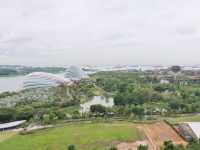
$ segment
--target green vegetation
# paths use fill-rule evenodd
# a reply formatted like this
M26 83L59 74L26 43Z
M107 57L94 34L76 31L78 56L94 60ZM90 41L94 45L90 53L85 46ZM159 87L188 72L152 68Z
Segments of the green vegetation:
M12 92L4 92L0 94L0 99L3 98L10 96L12 96L18 93Z
M66 126L45 130L31 134L23 135L16 135L5 141L0 143L1 150L12 150L10 149L19 150L56 150L54 149L62 150L66 150L69 145L75 145L76 149L83 150L105 150L114 144L125 141L131 141L140 140L144 138L143 133L137 130L132 123L122 123L117 122L113 123L96 123L66 124Z
M17 134L16 132L8 131L6 132L2 132L0 135L0 143L4 141L9 139Z
M96 113L94 114L99 113L104 113L105 115L106 111L106 107L105 107L101 105L92 105L90 108L90 112L92 113Z
M18 74L17 70L13 69L4 68L0 68L0 76L7 76L14 75L18 75Z
M172 76L173 81L171 83L165 84L160 83L160 81L155 75L151 73L139 72L102 72L98 73L93 76L96 80L96 84L100 87L107 92L114 94L114 101L116 106L122 108L119 113L128 115L133 114L137 114L134 109L140 108L140 114L147 115L171 115L176 114L189 113L200 112L200 100L199 102L200 97L199 90L200 92L200 87L198 82L193 82L185 78L189 77L183 74L179 77L176 72L181 70L177 67L174 67L173 69L175 73L175 77ZM126 107L120 107L124 105ZM144 111L142 113L142 107ZM165 74L161 76L165 76Z
M111 148L108 149L110 150L119 150L115 147L111 147Z
M4 93L0 94L0 122L5 122L26 119L28 123L49 124L54 124L69 121L76 121L84 119L89 120L102 120L102 116L107 121L111 118L128 118L128 120L143 121L161 120L165 119L171 123L175 124L181 122L200 121L200 100L200 87L199 83L188 79L187 73L179 74L180 68L176 66L170 69L173 71L170 83L161 83L158 76L151 72L136 71L128 72L102 72L92 75L90 79L80 81L70 86L61 86L48 89L29 90L18 93ZM16 150L46 150L44 149L52 150L56 149L63 150L67 149L74 150L103 150L114 149L117 143L125 141L133 141L143 139L143 134L138 131L131 123L94 123L88 124L83 122L79 124L68 124L64 126L24 135L13 135L8 138L0 138L5 139L0 143L0 147L5 150L15 149ZM111 108L96 104L92 105L88 113L80 114L80 104L88 101L97 95L102 95L106 97L112 96L114 99L114 106ZM199 144L195 142L190 144L185 148L180 145L174 145L171 141L165 142L162 150L198 150ZM145 150L149 148L144 146L139 146L138 150ZM165 72L160 76L165 77Z
M186 122L200 122L200 115L198 114L193 114L189 115L182 115L170 117L166 117L162 119L165 119L171 123L174 124Z
M29 120L36 122L47 123L53 123L57 120L80 118L79 110L80 104L89 100L98 93L103 93L95 85L91 80L85 80L71 86L64 86L54 87L47 89L36 89L26 90L19 93L8 93L8 92L0 94L0 122L5 122L24 119Z
M58 73L66 70L64 69L66 68L60 67L32 67L16 66L0 66L0 76L11 76L24 75L34 72L43 72L54 73Z
M176 145L172 143L174 142L170 141L166 141L165 143L164 141L163 148L162 146L161 150L199 150L200 146L199 142L194 142L190 143L185 147L182 145Z
M129 72L122 71L114 72L100 72L93 75L89 79L78 82L69 87L70 86L62 86L51 88L47 90L40 89L38 90L29 90L18 93L4 93L0 94L0 122L4 122L9 121L23 119L45 123L51 123L57 120L70 119L78 119L92 116L94 115L81 115L79 112L79 108L80 104L90 100L94 96L99 95L103 95L106 97L112 96L115 104L113 108L105 108L101 106L93 106L90 112L92 114L96 113L96 116L111 116L124 117L130 117L134 119L143 119L145 118L150 119L168 117L173 117L179 114L183 114L196 113L200 112L200 88L199 83L187 79L188 75L183 72L181 76L176 72L179 72L181 68L175 67L171 69L174 72L172 76L172 81L167 84L160 83L160 79L152 72L135 71ZM160 75L165 77L165 73Z
M141 150L148 150L148 146L146 145L138 145L140 146L136 149Z
M186 150L199 150L200 146L200 144L197 140L196 142L191 143L187 146ZM183 150L184 150L184 149L183 148Z
M76 149L75 145L72 144L68 146L68 150L76 150Z

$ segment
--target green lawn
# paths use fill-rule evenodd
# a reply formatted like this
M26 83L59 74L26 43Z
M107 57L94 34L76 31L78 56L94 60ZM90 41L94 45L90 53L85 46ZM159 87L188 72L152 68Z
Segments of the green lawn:
M184 115L186 116L182 115L184 116L172 117L166 117L165 119L174 124L178 123L187 122L200 122L200 115Z
M24 135L16 135L0 143L0 149L3 150L67 150L67 146L70 144L75 144L78 150L106 150L110 145L123 141L133 141L144 138L144 135L134 127L134 124L124 122L126 123L98 123L66 124L66 126L57 128L40 131L32 134Z
M17 134L15 132L11 132L7 131L5 132L0 132L0 142L2 142L14 136L15 135Z

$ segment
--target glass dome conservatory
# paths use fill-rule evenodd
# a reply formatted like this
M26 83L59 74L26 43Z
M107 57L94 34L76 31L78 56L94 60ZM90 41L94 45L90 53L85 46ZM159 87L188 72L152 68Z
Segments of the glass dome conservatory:
M66 79L62 77L49 73L39 72L35 72L33 73L32 73L26 76L24 81L23 84L23 88L26 89L34 88L49 87L57 86L66 84L67 85L71 84L71 81L68 79Z
M81 68L74 66L69 67L66 71L65 76L65 78L67 78L73 80L79 80L83 79L88 78L88 76Z

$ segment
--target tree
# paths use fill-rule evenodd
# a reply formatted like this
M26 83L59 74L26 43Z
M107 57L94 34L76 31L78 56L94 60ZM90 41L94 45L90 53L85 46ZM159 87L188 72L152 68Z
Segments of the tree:
M169 69L172 69L170 70L174 72L175 73L179 73L177 72L181 71L181 67L179 66L173 66Z
M176 101L178 100L174 100L169 102L169 107L174 110L178 110L180 107L180 102Z
M174 89L173 85L169 84L157 84L153 86L153 89L156 91L161 93L167 91L174 92L175 91L175 87Z
M108 150L119 150L115 147L112 147Z
M74 112L73 110L72 117L73 119L77 119L80 118L80 112L76 110Z
M19 120L28 120L33 117L34 110L33 107L27 105L27 106L20 107L16 109L16 119Z
M179 66L172 66L171 69L171 71L175 73L174 75L174 79L176 83L177 75L181 70L181 67Z
M76 150L76 149L75 145L72 144L68 146L68 150Z
M114 98L114 104L117 105L125 105L127 103L124 97L123 93L118 93Z
M16 110L13 108L0 108L0 122L7 122L11 121L15 119Z
M137 149L138 150L148 150L148 146L146 145L139 145Z
M135 115L140 117L141 119L144 114L144 108L141 106L133 106L132 109L132 111Z
M44 125L45 124L49 124L51 122L50 117L50 115L48 114L44 114L42 118L43 120Z
M170 141L166 141L165 140L164 145L162 149L163 150L188 150L186 149L185 149L183 145L176 145L172 143L174 142Z
M90 112L95 113L105 113L106 111L106 107L105 107L101 105L97 104L98 105L94 105L90 106Z
M199 150L200 146L200 145L199 141L194 141L190 143L189 143L186 150Z

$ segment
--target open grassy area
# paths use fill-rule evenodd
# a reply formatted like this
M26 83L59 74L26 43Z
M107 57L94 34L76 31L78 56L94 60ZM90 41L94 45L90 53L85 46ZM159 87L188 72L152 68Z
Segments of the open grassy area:
M12 137L18 133L14 132L7 131L5 132L0 132L0 142L2 142Z
M191 115L185 115L174 117L167 117L163 119L165 119L171 123L173 124L185 122L200 122L200 115L198 114L195 114Z
M67 124L62 127L45 130L36 132L36 133L24 135L16 135L0 143L0 149L5 150L66 150L69 144L75 144L79 150L103 150L116 143L126 141L133 141L143 139L144 135L134 127L134 124L124 122L126 123L81 123Z

